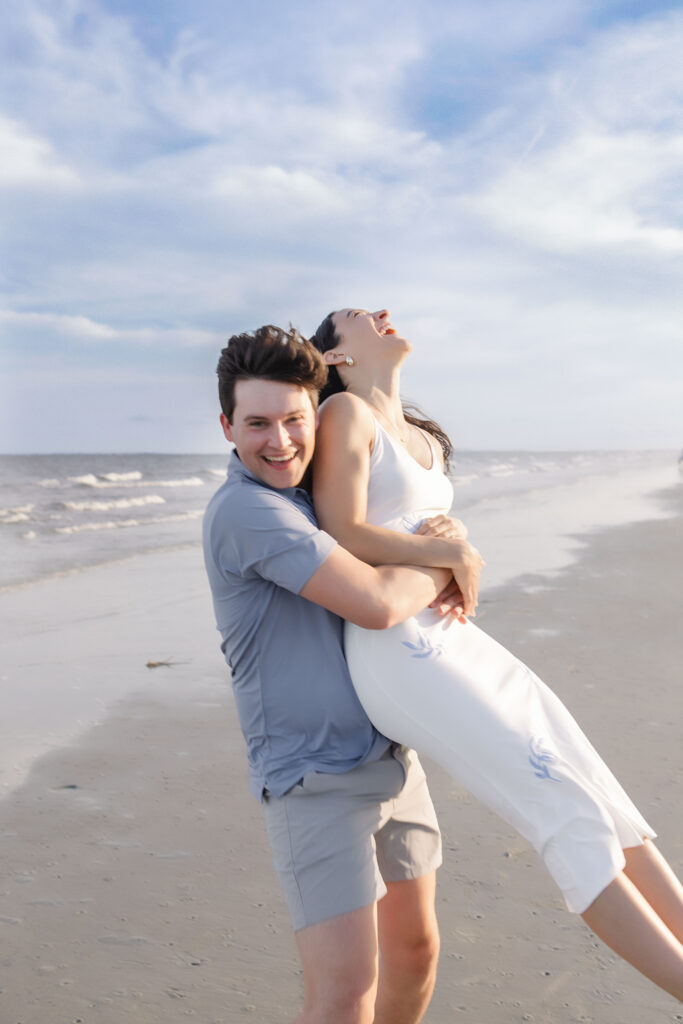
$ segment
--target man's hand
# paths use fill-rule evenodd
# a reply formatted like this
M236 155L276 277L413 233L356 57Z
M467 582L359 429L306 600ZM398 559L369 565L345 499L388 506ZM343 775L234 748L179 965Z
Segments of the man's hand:
M446 539L457 540L466 540L468 533L466 526L458 519L453 518L440 514L423 521L418 528L414 531L417 535L441 537Z
M437 610L443 616L450 615L458 621L463 624L467 622L467 618L464 614L462 593L455 579L456 578L452 578L448 585L444 588L434 601L430 603L429 607Z

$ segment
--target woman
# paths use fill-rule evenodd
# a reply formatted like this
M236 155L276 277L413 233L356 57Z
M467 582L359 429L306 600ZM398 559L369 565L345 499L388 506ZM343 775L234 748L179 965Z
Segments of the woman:
M452 488L442 469L451 444L436 424L405 413L399 395L400 369L412 346L392 328L386 309L374 313L350 308L329 315L312 338L331 370L324 394L314 467L314 500L320 525L355 555L372 564L450 565L462 594L456 622L432 609L388 631L367 631L347 623L345 638L347 658L356 690L371 720L382 733L435 759L478 798L501 815L537 848L568 904L613 949L661 987L683 1001L683 888L651 840L655 835L557 697L529 669L467 619L475 613L481 557L459 531L447 531L443 517L452 504Z

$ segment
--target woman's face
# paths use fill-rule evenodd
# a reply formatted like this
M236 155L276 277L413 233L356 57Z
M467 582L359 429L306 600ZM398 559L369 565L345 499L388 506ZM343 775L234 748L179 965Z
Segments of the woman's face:
M402 359L411 349L410 343L398 333L391 323L389 311L385 309L372 312L354 308L345 308L333 314L334 331L339 335L344 352L356 358L362 355L366 357L372 352L394 358L400 355Z

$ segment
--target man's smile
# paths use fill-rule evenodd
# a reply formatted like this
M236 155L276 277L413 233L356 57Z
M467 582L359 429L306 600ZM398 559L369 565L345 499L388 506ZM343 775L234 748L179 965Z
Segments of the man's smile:
M297 456L297 451L289 454L274 456L276 455L266 456L267 455L262 456L265 461L276 468L284 468L294 461Z

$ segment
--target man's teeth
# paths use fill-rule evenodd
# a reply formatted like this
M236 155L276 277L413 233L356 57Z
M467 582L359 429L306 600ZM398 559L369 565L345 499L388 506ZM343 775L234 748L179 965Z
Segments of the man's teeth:
M267 461L276 462L285 462L289 461L294 458L294 453L284 456L266 456Z

